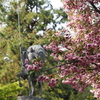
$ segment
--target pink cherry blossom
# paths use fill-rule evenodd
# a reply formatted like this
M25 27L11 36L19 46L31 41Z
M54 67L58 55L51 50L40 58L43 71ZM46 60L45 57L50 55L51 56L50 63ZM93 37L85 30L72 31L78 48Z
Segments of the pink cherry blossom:
M35 65L33 65L33 69L36 71L40 70L39 69L39 66Z
M29 60L27 59L25 59L25 63L29 63Z
M96 98L100 98L100 74L100 7L98 6L100 2L100 0L63 0L64 8L68 16L68 21L66 24L66 30L62 30L61 32L55 32L54 36L58 39L52 39L52 41L47 47L45 44L44 48L48 50L49 49L52 51L51 56L61 64L61 65L59 65L57 73L59 77L63 79L62 82L63 84L70 85L75 89L80 92L84 92L85 88L87 88L90 84L92 88L91 88L90 92L92 92ZM37 79L37 81L40 81L47 82L48 86L53 87L55 87L58 82L58 79L50 78L46 76L42 75L40 75ZM43 64L39 62L38 64L36 61L35 66L26 66L28 70L38 70L38 65L42 65ZM73 32L74 36L75 37L71 37L70 33ZM61 50L60 45L64 48L67 50ZM59 59L59 55L62 59L62 60ZM64 65L62 65L62 63L66 64ZM63 32L64 36L62 34Z
M93 93L94 93L94 97L99 98L100 98L100 85L99 87L100 81L100 76L99 78L100 70L100 7L98 6L100 2L100 0L63 0L64 8L68 16L68 22L67 22L65 34L67 34L71 33L70 32L69 29L76 35L73 39L73 36L72 38L68 35L67 36L66 38L65 36L62 42L61 37L61 33L57 32L55 34L56 38L57 36L59 40L53 40L50 44L50 45L45 48L53 50L51 55L54 59L59 61L58 57L61 56L64 61L64 63L68 63L66 65L58 67L59 73L58 72L59 77L63 78L65 79L61 82L65 84L70 84L72 87L80 92L84 92L84 89L89 85L91 85L93 88L94 89L90 91ZM51 81L47 84L52 87L56 85L55 84L54 81ZM61 46L66 48L66 50L64 51L60 51L59 45L63 45Z
M29 71L33 69L33 66L32 65L28 65L27 70Z

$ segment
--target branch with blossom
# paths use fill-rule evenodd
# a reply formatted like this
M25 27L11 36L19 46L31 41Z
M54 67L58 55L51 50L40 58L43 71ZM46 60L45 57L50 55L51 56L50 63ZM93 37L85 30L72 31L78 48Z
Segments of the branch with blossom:
M95 6L93 1L89 1L89 2L92 6L94 9L94 10L100 14L100 10Z
M39 70L39 67L36 67L37 63L36 65L37 61L34 65L29 65L29 68L26 69L31 70L33 70L37 72L41 70L41 71L45 71L50 70L56 68L58 68L57 74L58 74L61 79L62 77L62 83L68 85L66 84L70 84L72 87L80 92L84 92L85 88L91 85L91 89L90 92L94 93L94 97L99 98L100 98L100 11L100 7L94 5L99 5L100 1L100 0L63 0L64 8L68 16L68 21L66 27L66 31L56 32L54 35L55 35L55 38L50 40L51 42L48 46L44 46L45 49L48 49L52 51L52 52L51 56L56 60L57 60L59 65L48 69L43 70L40 68ZM47 76L41 75L37 78L37 81L41 81L48 82L48 86L53 87L57 84L58 80L58 79L51 78ZM70 34L69 29L76 35L73 39ZM93 8L90 7L92 6Z
M51 77L50 77L43 75L40 74L43 73L43 69L41 68L45 65L44 64L41 60L37 59L39 60L35 59L33 62L29 63L31 62L27 59L25 59L25 64L26 62L25 66L30 76L35 73L36 75L37 73L37 77L38 76L36 80L37 80L37 82L43 81L41 82L47 82L48 86L53 87L55 87L58 82L58 78L53 79L55 78Z
M100 0L63 0L64 8L68 16L68 21L66 27L66 32L65 30L63 38L62 36L62 32L55 33L56 39L52 39L51 43L47 46L45 46L45 49L49 49L53 51L52 52L51 56L61 64L61 66L57 66L53 68L58 68L58 74L61 79L62 77L62 83L65 84L70 84L72 87L80 92L84 92L84 90L86 87L91 85L91 89L90 92L94 93L94 97L99 98L100 98L100 56L100 7L98 6L100 2ZM73 37L70 37L69 29L76 35L73 39ZM59 45L66 49L64 51L59 48ZM67 61L67 65L66 63Z

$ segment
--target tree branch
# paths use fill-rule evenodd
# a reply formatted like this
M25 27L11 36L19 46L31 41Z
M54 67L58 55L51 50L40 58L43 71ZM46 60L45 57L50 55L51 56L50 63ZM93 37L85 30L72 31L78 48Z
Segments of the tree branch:
M65 65L70 63L66 63L53 67L43 70L43 71L47 71L52 69Z
M94 10L100 14L100 10L96 9L98 8L94 5L94 3L90 1L91 2L89 2L94 9Z
M74 63L76 63L80 60L72 60L74 61L64 63L64 64L59 65L54 67L48 68L42 71L47 71L53 69L64 65Z

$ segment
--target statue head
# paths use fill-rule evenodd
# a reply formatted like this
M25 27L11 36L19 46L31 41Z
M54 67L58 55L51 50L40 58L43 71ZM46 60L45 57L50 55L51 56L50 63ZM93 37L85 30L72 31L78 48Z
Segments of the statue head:
M45 61L45 52L42 46L38 45L32 45L34 46L30 46L27 51L28 52L27 56L28 54L28 59L31 60L33 60L39 57L40 57L43 62Z
M34 48L29 48L28 51L28 59L31 60L35 59L41 56L37 55L39 54L35 52L36 51L32 49Z

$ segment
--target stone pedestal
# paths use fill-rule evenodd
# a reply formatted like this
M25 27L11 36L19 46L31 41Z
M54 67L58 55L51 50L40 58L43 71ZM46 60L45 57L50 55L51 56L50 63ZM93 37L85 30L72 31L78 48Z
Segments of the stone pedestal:
M46 100L44 99L32 96L18 96L18 99L16 100Z

